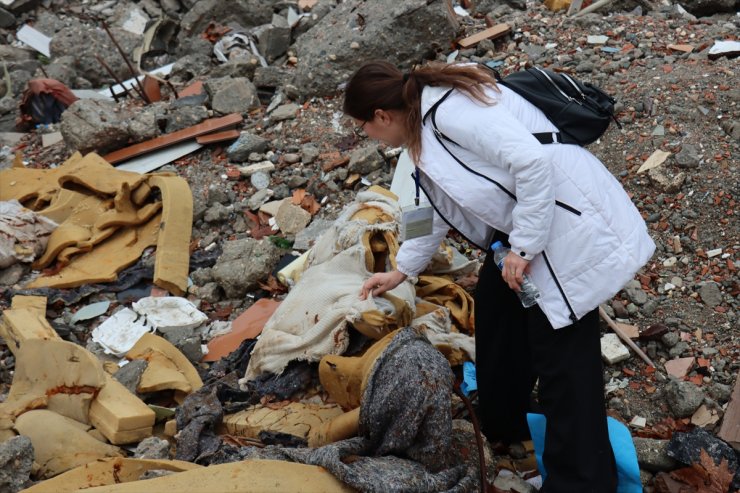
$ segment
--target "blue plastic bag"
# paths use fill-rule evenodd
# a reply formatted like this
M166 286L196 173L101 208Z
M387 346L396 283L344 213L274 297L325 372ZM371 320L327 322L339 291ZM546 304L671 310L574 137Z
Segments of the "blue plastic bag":
M462 393L467 397L472 392L477 390L477 384L476 369L474 363L468 361L463 363L463 381L460 386Z
M617 493L642 493L643 489L640 479L640 475L636 452L632 438L628 428L620 422L607 416L607 423L610 442L612 447L616 462L618 479L617 484ZM544 481L546 477L545 467L542 462L542 456L545 445L545 439L546 419L544 415L531 413L526 416L534 446L538 469Z

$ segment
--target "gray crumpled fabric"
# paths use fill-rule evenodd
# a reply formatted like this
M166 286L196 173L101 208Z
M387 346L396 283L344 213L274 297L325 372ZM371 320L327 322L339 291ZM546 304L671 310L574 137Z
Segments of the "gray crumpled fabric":
M453 435L450 397L452 390L453 376L447 361L420 331L407 326L398 333L375 363L362 398L360 411L359 436L314 449L267 447L263 449L252 449L241 458L271 458L322 466L340 480L362 492L395 493L422 493L439 492L460 493L478 491L479 481L475 468L467 463L455 462L452 446Z

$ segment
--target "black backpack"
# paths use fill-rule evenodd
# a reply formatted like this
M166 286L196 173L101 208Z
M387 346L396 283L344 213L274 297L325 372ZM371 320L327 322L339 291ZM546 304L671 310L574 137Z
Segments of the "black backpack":
M558 128L559 132L532 133L541 144L550 144L555 142L585 146L597 140L606 130L612 120L621 128L614 115L615 99L594 85L582 82L563 73L558 73L536 67L513 73L505 77L484 65L488 69L494 73L498 83L507 87L516 92L542 111L553 124ZM438 105L442 103L452 91L451 89L428 111L424 118L431 114L433 123L436 129L434 118Z
M497 71L493 71L498 82L516 92L542 111L560 131L556 136L558 142L585 146L594 142L605 132L613 119L620 129L621 126L614 115L615 99L597 87L587 82L582 82L566 74L534 67L529 69L513 73L503 79ZM554 143L553 133L535 133L534 136L543 144Z

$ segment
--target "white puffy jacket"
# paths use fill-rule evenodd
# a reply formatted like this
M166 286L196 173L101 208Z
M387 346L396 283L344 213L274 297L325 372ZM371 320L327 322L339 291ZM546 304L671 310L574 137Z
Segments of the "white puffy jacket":
M419 165L421 186L436 210L433 234L404 242L397 255L398 270L413 277L423 270L449 229L453 227L482 249L488 249L495 229L508 234L513 251L530 261L530 276L541 292L539 305L555 329L570 325L619 291L652 256L655 246L639 213L619 183L597 158L585 149L575 145L557 144L541 145L531 133L558 131L539 109L508 88L501 87L501 92L487 91L496 104L484 105L455 90L436 108L437 129L454 143L436 138L429 117L422 126L422 151ZM450 89L426 86L422 95L422 116Z

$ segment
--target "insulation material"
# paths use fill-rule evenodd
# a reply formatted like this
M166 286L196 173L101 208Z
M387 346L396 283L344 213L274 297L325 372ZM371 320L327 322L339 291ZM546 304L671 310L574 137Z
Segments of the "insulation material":
M261 431L270 431L284 433L305 438L322 426L344 413L341 407L337 405L322 405L306 404L298 402L292 402L282 407L256 405L234 414L224 416L223 425L229 435L257 439Z
M289 362L295 360L317 361L327 354L343 354L349 342L348 328L350 324L362 324L365 333L376 339L411 322L414 312L414 289L410 282L405 282L376 300L371 297L361 301L358 296L361 284L375 272L387 271L395 267L395 254L398 248L396 237L400 216L400 210L394 196L369 190L358 194L355 202L348 205L332 226L317 242L308 258L306 271L266 324L253 352L242 384L264 373L281 373Z
M31 262L43 253L46 248L49 237L57 226L55 222L24 207L16 200L0 201L0 270L18 262Z
M451 280L444 277L423 275L418 277L418 282L416 286L416 295L424 300L439 306L442 306L448 309L453 322L458 330L470 335L474 334L475 329L474 322L474 301L468 292Z

